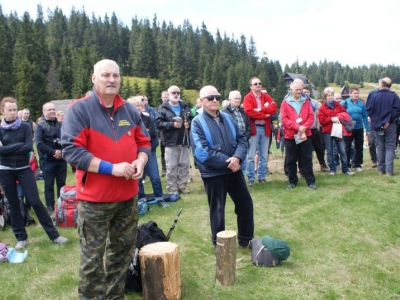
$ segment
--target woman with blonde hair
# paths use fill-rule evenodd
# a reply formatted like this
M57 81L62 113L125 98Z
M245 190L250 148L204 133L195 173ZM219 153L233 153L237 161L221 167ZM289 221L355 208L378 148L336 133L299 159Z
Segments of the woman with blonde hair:
M334 147L336 146L337 151L340 156L342 170L342 174L343 173L353 177L354 173L350 171L349 167L347 163L347 159L344 142L343 138L339 138L331 136L332 128L334 123L340 122L339 118L339 114L347 114L346 110L341 106L339 102L334 101L334 90L330 87L326 87L323 92L324 100L324 104L320 106L318 117L320 123L322 127L322 134L326 149L327 153L327 159L330 170L328 175L332 176L336 174L336 170L337 166L334 161Z

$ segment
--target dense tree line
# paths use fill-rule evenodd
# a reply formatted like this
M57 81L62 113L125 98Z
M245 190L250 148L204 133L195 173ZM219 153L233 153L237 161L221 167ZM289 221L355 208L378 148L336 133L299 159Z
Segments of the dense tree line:
M217 31L214 37L203 22L201 28L193 28L188 19L176 28L172 23L160 22L155 15L152 21L133 17L130 28L119 21L115 14L102 18L94 15L88 16L84 10L72 9L68 18L58 7L53 11L49 11L48 18L44 20L42 8L39 4L35 20L26 11L21 18L16 13L4 14L0 4L0 73L4 79L0 89L0 96L14 96L20 101L20 107L28 107L35 116L41 115L41 106L44 102L54 99L71 99L79 97L92 88L90 77L94 63L100 59L107 58L117 61L124 76L147 77L145 90L141 91L137 82L131 83L126 80L122 81L121 93L124 98L140 92L145 93L149 98L150 104L157 105L162 91L171 84L175 84L185 89L198 89L207 84L215 85L225 99L230 90L238 89L243 95L249 91L248 83L251 77L258 76L275 100L282 99L287 90L282 77L287 72L305 74L320 92L331 81L342 86L347 82L357 83L374 82L384 76L390 76L396 84L400 82L400 67L391 65L387 66L376 65L355 67L343 66L338 62L323 62L300 65L298 61L283 69L279 62L270 60L265 56L258 57L254 40L243 35L237 39ZM195 99L184 99L194 104ZM158 79L155 84L151 79Z

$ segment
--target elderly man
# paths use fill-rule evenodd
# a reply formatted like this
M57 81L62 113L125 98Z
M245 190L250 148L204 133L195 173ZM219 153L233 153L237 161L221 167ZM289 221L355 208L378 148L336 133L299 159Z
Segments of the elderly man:
M344 137L347 159L347 164L350 165L351 151L353 140L355 150L354 159L352 162L353 166L357 172L362 172L363 156L364 132L364 126L366 131L366 135L369 136L370 130L368 120L368 116L366 110L366 106L364 102L359 97L360 88L357 86L353 86L355 87L350 88L350 98L341 101L341 105L346 109L348 113L355 123L354 128L351 135Z
M22 114L21 119L23 122L27 122L31 127L32 131L33 141L35 141L35 137L36 123L32 120L30 118L30 113L29 109L25 108L22 110Z
M200 98L203 104L203 112L198 115L193 121L191 134L193 153L201 174L207 196L209 206L212 237L212 241L215 247L217 233L225 230L225 206L227 193L229 194L235 205L235 212L237 216L238 238L239 245L246 248L253 237L254 230L253 207L253 202L246 185L243 173L240 170L240 164L245 158L247 150L247 142L245 137L227 113L219 112L219 101L221 98L216 88L212 86L205 86L200 91Z
M254 161L257 148L258 146L259 154L259 162L257 171L258 173L258 181L261 183L266 183L266 170L269 142L269 138L271 135L271 125L270 116L276 113L277 106L273 99L267 94L261 93L262 85L260 79L254 77L250 79L250 87L251 91L245 96L243 102L244 110L250 119L252 134L249 143L247 169L248 185L253 186L255 182L255 172Z
M239 131L246 137L247 141L251 138L251 129L250 120L244 110L241 106L241 95L239 91L231 91L229 94L229 105L224 109L222 111L229 114L232 118L238 127ZM246 172L247 162L247 155L241 164L241 168L242 172Z
M54 212L55 199L54 192L54 182L56 182L57 189L56 191L58 199L60 196L60 189L66 184L67 168L67 163L62 157L62 147L60 142L61 134L61 129L62 123L56 119L56 110L54 104L50 102L44 104L42 108L43 116L43 121L36 126L36 144L40 159L41 168L43 172L44 186L44 192L47 209L50 215Z
M138 192L138 180L142 177L144 168L150 156L150 138L138 112L132 105L125 102L119 95L120 79L119 67L115 61L106 59L95 63L92 81L94 86L93 93L72 103L65 118L62 135L63 155L69 163L76 165L77 198L79 199L78 214L78 232L80 244L81 258L79 273L80 277L78 291L80 299L123 299L126 273L134 253L138 218L137 196Z
M313 173L312 158L312 153L311 128L314 122L314 112L309 98L302 95L303 89L303 85L298 82L292 82L290 86L290 93L282 102L280 113L281 115L281 122L284 127L284 132L286 152L286 157L285 159L289 182L287 188L292 189L296 187L298 181L296 164L298 159L301 163L301 170L306 180L307 185L311 189L316 189L315 178Z
M162 131L163 137L163 143L165 147L165 156L167 172L166 171L167 188L170 193L175 194L179 192L183 194L188 194L189 191L186 187L189 177L190 160L189 155L189 133L190 123L192 116L189 105L183 101L180 101L180 90L178 86L170 86L168 89L169 101L161 105L157 113L157 117L156 122L158 129Z
M394 176L394 162L397 136L396 131L396 122L400 115L400 101L398 96L392 91L390 89L392 82L388 76L380 80L379 85L379 91L374 94L368 101L366 107L369 116L371 120L372 129L376 131L377 158L378 160L378 174L385 174L388 176Z

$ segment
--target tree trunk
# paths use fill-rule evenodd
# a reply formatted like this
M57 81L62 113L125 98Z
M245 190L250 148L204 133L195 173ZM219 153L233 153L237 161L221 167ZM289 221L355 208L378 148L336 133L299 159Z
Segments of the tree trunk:
M228 286L234 284L235 280L236 264L236 251L237 247L236 242L236 232L232 231L224 231L217 233L216 256L216 283L223 286Z
M141 267L141 271L143 291L143 300L164 299L181 299L181 282L180 265L178 249L178 245L170 242L159 242L143 246L139 253Z

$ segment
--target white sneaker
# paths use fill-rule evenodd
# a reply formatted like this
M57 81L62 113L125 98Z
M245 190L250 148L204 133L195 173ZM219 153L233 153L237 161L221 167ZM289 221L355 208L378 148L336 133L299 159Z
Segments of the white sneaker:
M346 175L350 176L354 176L354 172L349 171L345 173Z
M361 172L363 169L360 167L358 167L355 169L357 172Z
M54 243L59 244L64 244L70 241L66 238L62 236L60 236L54 240L53 241Z
M335 174L335 172L331 171L330 173L329 171L329 176L334 176Z
M25 247L27 243L27 241L25 240L23 241L18 241L15 247L16 250L19 250L25 248Z

